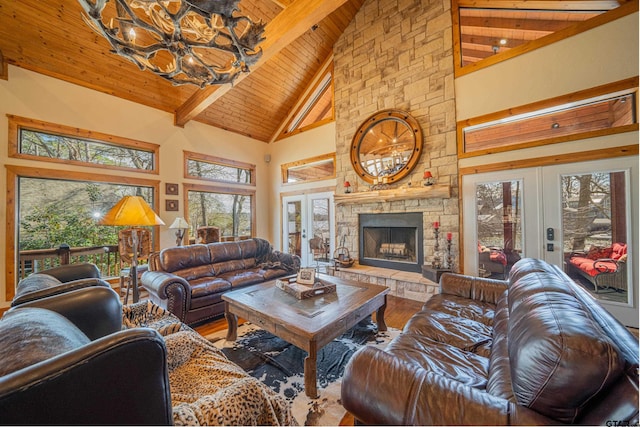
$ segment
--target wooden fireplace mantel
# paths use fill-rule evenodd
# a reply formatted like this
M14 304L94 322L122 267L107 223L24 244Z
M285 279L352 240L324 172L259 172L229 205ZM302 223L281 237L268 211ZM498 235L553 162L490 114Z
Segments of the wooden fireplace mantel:
M344 194L335 194L334 201L336 205L381 202L387 202L405 200L431 198L451 198L451 189L449 185L434 185L414 188L405 188L382 190L378 190Z

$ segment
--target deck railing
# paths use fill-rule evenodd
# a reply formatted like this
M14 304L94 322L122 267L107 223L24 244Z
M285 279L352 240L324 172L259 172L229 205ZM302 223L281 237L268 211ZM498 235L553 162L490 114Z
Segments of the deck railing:
M30 250L20 251L19 256L19 280L33 273L38 272L61 265L86 262L96 264L100 270L102 278L118 277L120 268L120 259L117 245L88 247L76 247L72 248L67 245L61 245L57 248Z

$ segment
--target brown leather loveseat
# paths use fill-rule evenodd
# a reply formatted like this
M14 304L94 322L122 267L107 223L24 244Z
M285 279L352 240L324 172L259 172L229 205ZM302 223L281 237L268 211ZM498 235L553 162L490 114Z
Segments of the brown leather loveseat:
M299 257L274 250L268 241L259 237L236 242L222 242L174 247L164 249L150 258L149 270L141 276L141 284L149 293L150 298L153 302L171 312L186 324L192 324L224 314L224 302L220 297L227 291L277 278L297 271L301 265Z
M522 259L510 270L509 281L492 280L454 274L443 274L440 282L441 292L425 303L422 311L412 317L401 334L383 350L368 346L355 353L346 369L342 384L342 404L357 419L366 424L425 425L543 425L547 424L638 425L638 340L587 293L558 268L539 260Z

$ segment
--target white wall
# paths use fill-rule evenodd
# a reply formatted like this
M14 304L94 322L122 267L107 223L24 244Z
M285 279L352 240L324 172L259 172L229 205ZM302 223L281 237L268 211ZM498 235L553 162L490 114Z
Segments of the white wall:
M7 114L20 116L157 144L160 146L160 175L139 174L123 172L117 174L161 181L159 215L166 224L161 230L160 241L161 247L175 245L175 234L167 228L177 215L183 216L183 188L179 188L180 212L168 212L164 210L164 182L181 183L188 181L183 178L182 151L186 150L256 164L256 200L257 217L256 236L271 238L272 215L277 216L277 212L272 212L272 187L269 182L272 175L268 169L277 163L266 164L263 159L269 148L268 144L193 121L188 123L184 128L174 127L171 114L19 68L9 66L9 81L0 80L0 160L0 164L52 169L62 169L58 166L36 161L8 158L8 123ZM81 172L108 174L107 170L65 165L63 169ZM0 238L0 260L6 260L6 245L5 232ZM5 280L0 280L0 307L8 305L3 301L5 293ZM7 190L6 173L0 173L0 189L5 195ZM0 203L0 223L6 223L6 203ZM3 261L0 265L0 277L5 278L5 266ZM287 161L291 161L291 156L285 156Z
M460 77L455 80L457 121L459 121L499 111L633 77L638 75L639 46L638 41L638 12L550 45ZM460 167L480 165L489 163L545 156L554 154L602 148L604 146L633 144L638 142L637 132L615 137L598 138L493 155L462 159L458 162Z

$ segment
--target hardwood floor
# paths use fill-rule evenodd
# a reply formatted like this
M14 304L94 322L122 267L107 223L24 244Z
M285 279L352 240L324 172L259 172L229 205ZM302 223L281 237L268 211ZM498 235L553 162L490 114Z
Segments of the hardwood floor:
M412 315L421 310L423 303L418 301L391 296L387 296L387 306L385 312L385 321L388 327L402 329ZM203 336L228 329L226 320L222 317L193 327L199 333ZM339 425L344 426L354 426L354 418L351 414L347 413L342 419ZM244 322L242 319L238 319L238 325ZM375 312L373 316L375 320Z

